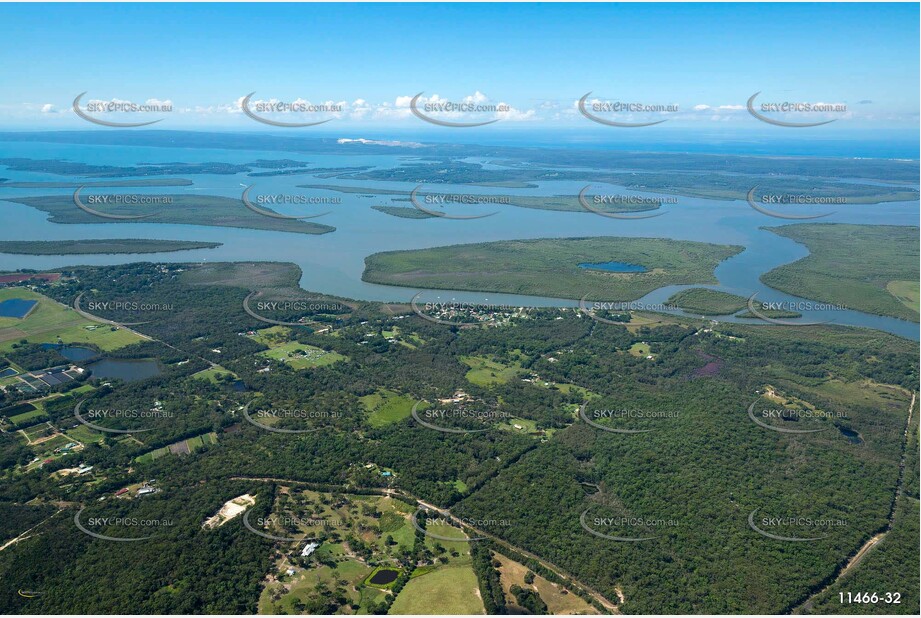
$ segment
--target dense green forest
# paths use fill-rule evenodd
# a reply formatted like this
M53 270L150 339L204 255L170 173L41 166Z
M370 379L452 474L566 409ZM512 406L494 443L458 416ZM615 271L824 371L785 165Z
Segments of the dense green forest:
M67 306L82 292L84 302L113 298L170 307L141 316L128 310L96 310L103 319L147 322L132 328L152 339L104 353L111 358L159 358L161 374L135 381L89 379L61 391L42 405L46 419L25 429L36 434L44 422L68 432L80 427L73 408L163 410L150 418L101 418L105 428L147 431L124 434L83 433L86 445L78 454L51 457L41 467L29 463L39 446L24 443L18 429L1 434L0 512L8 539L39 523L34 535L0 551L0 608L7 613L114 612L253 613L265 578L282 545L247 532L239 517L212 531L201 527L227 500L248 492L256 496L256 515L271 504L266 478L299 481L350 491L394 489L481 523L488 533L555 566L579 590L591 588L614 604L622 591L624 613L784 612L823 588L838 569L868 538L886 529L897 488L910 396L918 381L916 345L888 334L830 326L802 330L771 325L708 324L673 316L651 326L603 324L571 310L535 309L492 327L464 328L425 321L409 309L326 297L298 290L298 268L283 264L134 265L66 268L61 282L38 288ZM476 431L448 434L425 427L397 407L391 416L374 417L363 402L383 391L445 409L452 398L495 415L442 424ZM746 410L768 391L827 414L813 421L823 432L797 435L771 431L752 422ZM753 510L763 517L790 515L847 522L816 543L786 543L761 536L747 524ZM864 586L903 581L901 561L918 539L899 510L892 531L853 576L876 564ZM502 549L487 545L470 553L486 608L502 609L490 553ZM73 524L79 509L83 523L106 517L169 522L152 528L103 525L97 529L110 537L151 536L143 542L113 542L87 536ZM63 361L55 350L23 345L7 353L7 361L34 368ZM243 301L254 291L300 303L260 308L264 317L298 326L273 326L246 312ZM241 409L250 403L281 412L265 423L304 433L279 433L246 421ZM916 464L907 464L900 510L917 494ZM591 534L579 523L583 512L598 533L653 538L625 544ZM115 492L155 479L158 493L118 499ZM541 612L545 603L534 591L518 590L517 604ZM297 352L307 348L338 356L330 363L306 363ZM169 449L212 432L217 438L185 453ZM517 557L532 571L554 581L545 566ZM7 392L2 407L20 404L26 397ZM94 467L85 474L66 473L78 463ZM787 536L810 536L814 530L784 529ZM582 408L601 428L584 422L578 411ZM650 354L631 353L636 345L648 345ZM490 363L484 372L470 358Z

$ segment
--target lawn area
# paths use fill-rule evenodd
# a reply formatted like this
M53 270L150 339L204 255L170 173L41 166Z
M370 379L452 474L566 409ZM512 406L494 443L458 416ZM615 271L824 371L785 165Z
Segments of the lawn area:
M508 421L499 425L499 429L508 431L517 432L524 434L535 432L538 430L536 422L528 419L513 418Z
M368 421L371 426L377 428L407 418L410 414L415 401L411 398L389 390L382 389L374 393L360 398L362 405L368 412Z
M302 369L329 365L342 360L348 360L347 357L332 351L326 351L316 347L294 341L278 345L268 350L259 353L259 355L279 361L284 362L294 369Z
M338 588L340 579L346 581L345 589L352 601L360 603L363 609L372 601L377 601L386 593L370 588L365 588L361 584L371 572L372 568L355 560L346 560L338 563L335 569L325 565L312 567L298 572L290 576L282 575L279 583L268 584L261 593L258 605L258 614L295 614L304 613L294 606L298 603L303 603L315 594L318 585L324 585L330 589ZM360 610L357 613L368 613ZM364 592L374 590L374 593ZM359 591L354 590L358 587Z
M644 342L640 342L632 345L629 349L629 353L634 356L639 357L645 358L646 356L651 355L650 347L648 343Z
M17 298L38 301L38 305L23 319L4 317L0 319L0 352L9 351L13 344L24 339L31 343L41 343L61 341L65 343L91 344L104 351L114 350L141 341L141 337L126 329L106 325L89 331L86 326L99 326L99 324L82 317L72 309L49 298L26 288L13 287L0 290L0 301Z
M825 224L810 223L764 228L805 245L810 251L808 256L770 271L761 276L762 282L774 288L797 296L874 314L894 317L918 322L919 254L919 228L912 226Z
M233 373L219 365L214 366L196 373L192 374L191 378L206 380L214 384L220 383L218 379L217 379L219 375L224 375L228 374L236 378L236 374Z
M476 577L471 565L455 565L450 563L418 577L411 578L399 594L390 609L390 614L420 615L440 614L445 615L484 614L485 610L479 595L479 589Z
M597 397L596 394L580 386L566 383L555 383L554 386L561 392L565 394L575 393L584 398Z
M45 411L37 408L32 410L18 414L9 417L9 421L14 425L18 427L33 424L28 421L45 417Z
M466 378L469 382L481 386L487 386L506 383L520 372L522 366L518 363L506 364L479 356L462 356L460 361L472 368L466 374Z
M370 563L399 569L395 557L412 549L415 539L415 531L408 519L414 508L398 500L380 496L331 493L282 487L278 493L274 513L278 518L287 517L301 521L290 528L282 528L278 525L266 527L267 532L302 538L324 538L323 543L305 565L295 553L304 545L296 543L280 557L276 565L281 574L278 582L270 582L260 595L259 613L306 613L294 607L297 602L307 605L329 599L328 593L317 589L318 584L331 589L343 587L352 602L361 606L355 611L347 605L339 607L339 613L367 614L372 606L383 600L387 585L374 586L365 582L376 568L355 559L345 542L337 539L354 537L360 540L363 546L371 551ZM285 573L292 565L296 572L292 576Z
M149 463L161 457L171 454L190 454L201 448L205 445L216 444L218 441L216 433L212 432L204 434L163 447L154 450L134 458L137 463Z
M255 335L249 338L270 348L278 346L288 342L290 339L291 328L279 325L267 328L258 330Z
M68 429L65 433L66 435L74 440L84 444L88 444L98 442L102 440L102 434L93 430L82 424L72 429Z

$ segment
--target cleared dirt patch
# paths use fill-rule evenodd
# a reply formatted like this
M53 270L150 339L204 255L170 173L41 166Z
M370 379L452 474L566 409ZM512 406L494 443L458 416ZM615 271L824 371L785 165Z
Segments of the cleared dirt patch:
M226 502L216 514L206 520L203 525L203 528L208 529L219 527L245 512L247 508L255 504L255 497L249 494L245 494Z

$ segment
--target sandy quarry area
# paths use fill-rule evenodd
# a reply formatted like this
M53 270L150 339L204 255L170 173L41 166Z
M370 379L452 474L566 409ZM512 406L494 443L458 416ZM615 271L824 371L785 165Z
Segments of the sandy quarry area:
M202 527L206 529L211 529L222 526L222 525L245 512L247 508L255 504L255 497L247 493L226 502L216 514L206 520Z

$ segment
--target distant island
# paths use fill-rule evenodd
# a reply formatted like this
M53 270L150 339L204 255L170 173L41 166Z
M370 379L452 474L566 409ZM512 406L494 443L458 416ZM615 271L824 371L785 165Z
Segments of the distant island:
M215 248L220 247L224 243L149 239L89 239L85 240L25 241L0 241L0 253L9 254L40 255L120 254L144 254Z
M590 237L578 238L501 241L377 253L367 257L362 279L373 283L421 288L450 289L518 294L571 299L586 298L597 301L628 301L637 299L654 290L667 285L718 283L712 272L719 263L743 250L740 246L651 238ZM617 270L618 266L640 265L644 270Z
M270 215L263 216L248 209L240 199L209 195L184 195L180 194L149 196L157 200L148 204L132 204L94 203L92 209L105 215L128 216L146 216L142 219L109 219L86 212L77 206L72 195L62 195L7 198L8 201L27 205L50 214L49 220L54 223L102 223L125 222L164 223L268 230L307 234L321 234L335 231L334 227L307 221L274 218ZM268 213L274 213L269 208L261 207ZM303 214L319 214L315 212Z

